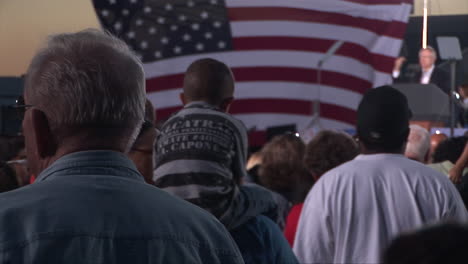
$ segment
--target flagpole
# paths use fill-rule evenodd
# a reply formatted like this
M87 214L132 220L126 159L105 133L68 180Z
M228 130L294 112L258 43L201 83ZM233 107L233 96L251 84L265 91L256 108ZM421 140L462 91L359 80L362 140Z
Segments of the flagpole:
M427 48L427 18L428 14L427 3L428 0L424 0L423 13L423 24L422 41L422 47L423 49Z

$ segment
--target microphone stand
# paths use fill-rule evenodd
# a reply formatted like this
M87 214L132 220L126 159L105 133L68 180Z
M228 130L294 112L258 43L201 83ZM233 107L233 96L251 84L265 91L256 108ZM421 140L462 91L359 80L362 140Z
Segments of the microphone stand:
M456 64L456 60L452 59L450 61L449 59L450 67L450 80L451 84L450 89L449 103L450 109L450 137L454 137L455 117L455 101L454 97L455 91L455 84Z
M312 109L311 109L313 114L311 122L305 127L308 128L315 126L314 125L319 129L317 130L321 130L322 128L320 120L321 112L320 108L321 88L321 74L322 70L323 60L319 60L316 74L317 86L317 96L316 100L314 100L312 105Z
M323 129L320 121L321 113L320 105L321 93L322 73L323 65L330 57L334 55L339 48L344 44L344 40L338 40L330 47L325 55L318 61L316 77L317 81L317 96L316 100L312 103L312 109L313 114L312 119L308 125L303 129L305 130L311 127L316 126L319 130Z

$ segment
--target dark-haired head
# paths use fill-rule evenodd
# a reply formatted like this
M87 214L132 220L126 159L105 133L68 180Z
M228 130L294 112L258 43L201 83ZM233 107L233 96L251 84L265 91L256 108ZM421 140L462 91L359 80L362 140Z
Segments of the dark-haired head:
M443 162L448 160L455 164L461 155L463 151L468 138L464 136L460 136L462 137L457 137L449 138L439 143L434 151L433 156L433 160L432 158L433 163Z
M393 241L387 250L383 253L383 264L434 264L457 263L466 263L468 259L468 229L466 226L455 224L445 224L428 228L410 234L402 235Z
M304 163L309 172L316 180L326 172L356 157L359 153L358 147L354 140L349 136L343 133L329 130L325 130L320 132L307 144L304 159Z
M234 79L231 71L228 66L221 62L210 58L204 58L206 59L201 59L194 62L189 66L185 74L183 89L183 94L181 94L181 99L185 105L186 104L195 101L202 101L218 107L223 110L226 111L233 99L234 85Z
M308 176L307 172L302 162L305 146L301 139L292 134L283 134L275 137L263 147L261 152L262 162L259 168L258 173L259 180L262 185L281 194L286 198L293 203L302 202L312 184L312 178Z

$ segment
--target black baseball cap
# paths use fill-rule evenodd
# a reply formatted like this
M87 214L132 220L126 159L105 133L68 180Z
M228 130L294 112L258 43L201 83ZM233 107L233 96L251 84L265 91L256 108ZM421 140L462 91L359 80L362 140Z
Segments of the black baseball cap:
M412 114L408 104L406 96L402 93L394 88L389 86L382 86L370 90L365 93L358 107L357 114L357 136L365 143L386 148L397 147L401 144L406 141L409 131L409 124Z

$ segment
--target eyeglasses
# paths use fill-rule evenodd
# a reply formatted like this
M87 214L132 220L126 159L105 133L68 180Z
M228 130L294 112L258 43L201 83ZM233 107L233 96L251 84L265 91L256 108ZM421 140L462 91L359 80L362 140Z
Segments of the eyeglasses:
M155 138L157 138L161 133L159 129L155 127L155 126L151 121L145 120L143 123L138 136L136 137L139 138L143 135L143 134L152 129L155 133ZM135 151L143 153L152 155L154 152L154 145L152 149L140 148L134 145L131 149L131 151Z
M23 165L27 165L27 160L25 159L19 159L17 160L12 160L6 161L6 164L16 164Z
M23 96L19 96L16 101L15 105L12 106L16 111L18 115L18 116L22 121L24 118L24 117L26 110L28 107L32 107L34 105L31 105L25 104L25 101Z

